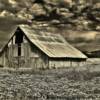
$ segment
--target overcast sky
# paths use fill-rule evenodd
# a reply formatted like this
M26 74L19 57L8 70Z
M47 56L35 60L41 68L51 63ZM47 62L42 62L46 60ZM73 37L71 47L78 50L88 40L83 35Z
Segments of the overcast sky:
M35 0L0 0L0 31L6 31L10 29L12 29L13 26L20 24L27 24L28 19L22 19L18 18L15 16L16 14L17 13L24 9L25 8L30 8L31 7L33 3L31 3ZM80 37L85 39L82 40L90 39L91 40L95 39L96 33L92 32L93 33L87 33L89 34L84 33L86 34L83 33L81 34L82 33L78 34L80 33L76 34L78 33L73 34L73 33L69 35L68 34L69 38L73 39L77 39L77 37L80 38ZM7 14L8 11L8 16L6 13L6 17L5 15L5 11Z

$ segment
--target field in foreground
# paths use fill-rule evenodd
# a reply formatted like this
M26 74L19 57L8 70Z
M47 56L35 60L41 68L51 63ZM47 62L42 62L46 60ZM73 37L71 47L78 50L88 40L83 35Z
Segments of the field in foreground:
M94 71L90 72L89 70L80 71L76 71L75 69L68 71L68 69L54 69L50 70L31 72L6 72L0 71L0 100L100 100L100 72Z

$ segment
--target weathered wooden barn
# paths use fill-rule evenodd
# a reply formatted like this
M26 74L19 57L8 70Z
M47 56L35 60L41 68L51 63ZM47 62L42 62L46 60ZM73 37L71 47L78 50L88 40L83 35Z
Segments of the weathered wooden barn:
M45 31L47 30L38 30L33 28L33 27L26 25L22 25L15 28L13 30L9 36L6 36L5 34L5 41L3 41L4 44L1 49L0 56L0 65L6 67L16 67L35 68L43 68L41 69L48 68L54 68L63 67L80 66L84 64L85 64L87 57L81 52L66 42L66 40L59 34L50 34L52 33Z

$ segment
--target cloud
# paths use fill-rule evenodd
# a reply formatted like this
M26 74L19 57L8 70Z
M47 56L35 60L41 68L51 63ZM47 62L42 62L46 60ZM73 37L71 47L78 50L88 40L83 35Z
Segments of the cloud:
M73 43L78 43L85 42L85 43L93 41L96 39L97 34L99 34L99 32L93 31L78 31L68 30L64 29L64 31L62 31L63 36L69 41Z
M32 4L32 0L0 0L0 11L5 10L9 11L13 13L15 13L23 9L23 8L27 8L31 6Z
M29 24L28 18L25 19L24 17L18 17L19 12L23 10L25 8L30 8L32 5L32 0L0 0L0 30L4 31L9 29L13 26L15 26L21 24Z
M0 31L10 30L11 28L11 27L21 24L30 24L29 20L27 19L22 19L15 17L0 17Z

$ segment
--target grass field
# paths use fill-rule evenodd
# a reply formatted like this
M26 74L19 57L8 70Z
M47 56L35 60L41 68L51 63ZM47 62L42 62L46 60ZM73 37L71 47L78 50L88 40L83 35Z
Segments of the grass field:
M0 71L0 100L100 100L100 71L91 71L90 69L82 70L82 71L74 69L58 69L35 71ZM98 67L99 69L99 65L93 65L92 68L94 67Z

